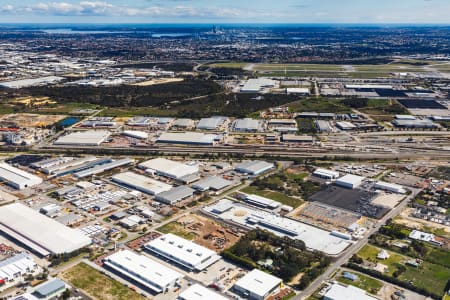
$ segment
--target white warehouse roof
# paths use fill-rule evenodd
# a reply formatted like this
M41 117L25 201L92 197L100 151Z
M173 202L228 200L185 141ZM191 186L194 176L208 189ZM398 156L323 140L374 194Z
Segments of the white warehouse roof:
M267 88L273 88L277 86L279 86L279 81L273 80L269 78L264 78L260 77L262 78L256 78L248 79L244 85L240 90L243 93L257 93L261 91L262 89Z
M349 84L344 86L346 87L344 88L351 89L393 89L393 86L391 85L386 85L368 84Z
M215 252L185 239L169 233L154 240L145 245L145 249L163 257L192 270L200 271L204 269L219 260L220 256Z
M173 205L176 203L186 199L193 196L195 190L191 188L188 186L181 185L173 188L171 190L160 193L155 197L155 200L167 204Z
M397 193L404 194L406 193L406 191L403 186L396 184L386 182L382 181L378 181L375 185L375 188L378 189L386 190Z
M246 173L254 175L258 175L263 173L275 167L273 163L271 163L263 161L248 161L238 164L235 169L235 170L242 173Z
M107 266L115 270L129 278L149 288L155 292L159 293L174 285L175 282L183 278L183 275L143 255L139 255L129 250L122 250L107 257L104 262Z
M257 120L249 118L245 118L243 119L239 119L235 120L234 125L234 127L233 127L235 131L258 131L260 128L261 124L259 120Z
M293 239L303 240L307 248L323 252L328 255L335 256L343 252L352 242L334 235L330 232L308 224L288 218L280 216L274 213L265 211L239 203L233 203L226 199L223 199L211 205L204 207L203 210L213 215L218 219L227 222L232 222L252 229L261 228L277 234L279 236L287 236Z
M123 135L134 138L140 139L144 139L144 140L148 139L149 136L148 133L144 132L145 131L141 131L125 130L127 131L123 131Z
M365 177L349 174L346 175L336 180L336 184L340 186L351 188L355 188L361 185L361 184Z
M352 299L365 300L377 300L377 298L370 296L363 290L356 287L350 285L346 286L343 285L339 283L334 283L331 287L326 293L323 298L325 300L348 300Z
M214 130L221 126L227 119L226 117L213 117L209 118L204 118L200 120L197 126L198 129L203 130Z
M339 177L339 172L334 171L325 169L318 168L320 169L316 169L313 173L313 175L320 177L332 179L335 179Z
M271 209L275 209L280 206L281 206L281 203L268 198L252 194L248 195L249 194L245 195L245 200L251 204L262 207Z
M192 175L198 173L198 166L191 166L178 162L170 160L163 158L156 158L139 164L140 169L149 169L154 171L164 176L169 177L175 179L179 179L186 176Z
M45 216L34 210L20 203L16 203L0 207L0 230L15 239L21 242L43 256L54 254L70 253L91 244L91 240L83 234L78 231L65 226L54 220Z
M24 79L13 81L4 82L0 82L0 86L7 88L17 89L27 87L50 84L59 82L63 80L64 79L63 77L53 76L45 76L47 77L43 77L31 79Z
M133 172L125 172L123 173L117 174L112 177L113 181L130 187L145 193L152 195L154 195L171 190L172 186L168 184L152 179L146 176L141 175Z
M101 173L108 171L115 168L134 163L134 160L129 158L124 158L107 163L99 165L96 165L90 168L74 173L74 177L81 178Z
M13 280L16 274L18 273L22 275L30 272L35 270L38 266L31 256L26 253L19 253L0 262L0 278L6 281Z
M182 300L228 300L225 297L199 284L195 284L190 287L181 293L179 295L179 299Z
M257 269L254 269L236 282L233 286L240 288L240 289L249 291L250 293L258 296L262 299L276 287L282 285L282 280L279 278Z
M98 146L109 138L111 134L108 130L90 130L86 131L73 132L68 134L60 137L54 142L54 145L65 145L94 146Z
M18 189L22 189L40 184L43 180L41 178L21 170L1 161L0 166L0 179L4 181L8 182L8 184Z
M221 190L233 184L233 182L218 176L212 176L203 179L199 181L192 185L193 188L201 191L212 190L217 190L215 191Z
M305 94L309 95L310 93L310 89L308 88L287 88L286 90L287 94Z
M157 143L178 144L204 145L213 145L218 135L212 134L206 134L198 132L184 132L180 133L166 132L161 134L159 138L157 139Z

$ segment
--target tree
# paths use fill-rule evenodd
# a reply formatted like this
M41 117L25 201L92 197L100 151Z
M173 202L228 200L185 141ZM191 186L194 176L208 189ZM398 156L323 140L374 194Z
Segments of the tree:
M65 289L60 298L63 300L66 300L70 298L71 297L71 293L69 289Z

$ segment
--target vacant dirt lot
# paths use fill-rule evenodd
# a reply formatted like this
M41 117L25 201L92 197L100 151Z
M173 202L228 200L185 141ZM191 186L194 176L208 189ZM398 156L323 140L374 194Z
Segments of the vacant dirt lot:
M184 80L183 78L164 78L162 79L154 79L134 84L136 86L149 86L163 84L171 83L176 82L180 82Z
M5 123L10 123L15 124L20 127L45 127L53 124L67 117L63 115L45 115L31 114L21 113L19 114L10 114L5 116L0 119L0 122Z
M219 224L214 221L202 216L192 214L181 218L176 221L177 222L167 224L167 225L157 229L164 233L170 232L192 240L205 247L215 251L220 251L235 244L239 239L241 235L232 228L228 228Z

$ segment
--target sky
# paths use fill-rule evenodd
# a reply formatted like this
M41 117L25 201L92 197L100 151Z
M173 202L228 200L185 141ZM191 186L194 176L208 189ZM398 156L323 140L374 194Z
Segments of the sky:
M214 23L218 24L223 23L354 23L369 24L373 23L392 24L396 23L419 24L450 24L450 0L269 0L126 0L82 0L0 0L0 23Z

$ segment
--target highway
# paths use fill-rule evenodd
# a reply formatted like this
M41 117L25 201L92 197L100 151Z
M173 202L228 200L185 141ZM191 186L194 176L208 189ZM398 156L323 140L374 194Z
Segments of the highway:
M421 190L415 190L396 207L387 214L371 229L367 233L364 238L358 241L347 249L344 254L331 264L329 268L320 276L313 281L308 287L297 295L294 299L299 300L306 299L311 295L322 285L324 281L328 280L342 265L346 264L349 259L355 254L365 245L366 245L370 236L378 231L382 226L386 224L387 220L393 218L399 214L407 206L408 202L412 200L419 192Z

